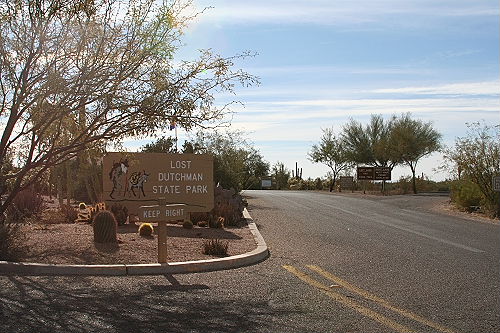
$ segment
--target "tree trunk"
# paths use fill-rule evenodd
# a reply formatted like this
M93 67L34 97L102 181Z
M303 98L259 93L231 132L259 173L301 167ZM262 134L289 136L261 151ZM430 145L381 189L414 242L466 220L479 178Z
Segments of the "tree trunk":
M66 197L67 195L66 201L66 203L69 207L71 198L73 195L73 186L72 182L74 181L72 175L70 163L69 159L68 161L65 162L66 172Z
M413 193L416 194L417 194L416 181L415 170L416 172L415 167L411 166L410 166L412 173L412 177Z
M59 208L63 206L63 188L62 177L60 173L58 171L57 180L57 196L59 204Z

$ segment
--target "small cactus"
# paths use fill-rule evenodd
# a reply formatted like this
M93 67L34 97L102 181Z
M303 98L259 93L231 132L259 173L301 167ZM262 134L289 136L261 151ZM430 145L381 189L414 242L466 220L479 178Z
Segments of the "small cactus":
M142 223L139 228L138 231L139 235L142 236L148 237L152 236L153 231L153 227L152 224L148 223Z
M79 205L79 209L82 210L83 210L87 209L87 205L83 202L82 201Z
M201 227L205 228L208 227L208 222L206 221L200 221L196 224L200 227Z
M187 220L183 222L183 228L187 229L191 229L193 228L193 224L192 221L188 220Z
M110 243L117 242L117 223L115 218L112 212L104 210L96 214L94 218L93 223L94 241L98 243Z
M216 217L212 215L209 220L209 227L212 228L224 228L224 224L225 220L224 217Z

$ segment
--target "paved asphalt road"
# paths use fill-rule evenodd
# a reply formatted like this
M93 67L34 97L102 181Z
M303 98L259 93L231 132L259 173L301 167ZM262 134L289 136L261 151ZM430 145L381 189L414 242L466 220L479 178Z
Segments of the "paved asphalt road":
M500 332L500 287L499 226L431 212L428 208L430 204L447 200L438 196L410 196L370 197L309 192L247 191L250 212L271 250L271 257L259 265L223 272L171 276L135 277L0 277L0 332L287 332Z

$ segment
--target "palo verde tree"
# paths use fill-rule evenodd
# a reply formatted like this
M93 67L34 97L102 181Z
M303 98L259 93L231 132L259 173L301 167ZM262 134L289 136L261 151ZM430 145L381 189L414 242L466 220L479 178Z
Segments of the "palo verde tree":
M357 121L351 119L349 123L344 126L342 136L346 152L350 160L358 164L362 164L379 167L390 167L391 171L399 162L392 153L394 145L393 138L390 134L392 121L394 121L394 118L386 122L381 115L371 115L370 121L365 127Z
M345 148L345 143L343 139L335 136L332 128L323 129L323 134L320 140L319 144L313 146L309 154L309 160L315 163L322 163L326 165L330 168L332 176L332 181L330 185L330 192L333 191L336 181L336 179L339 173L352 167L353 164L349 157Z
M494 193L492 185L492 180L493 176L500 175L500 125L491 126L479 123L468 124L469 129L467 136L456 138L454 147L448 148L444 150L444 156L445 160L448 164L450 171L457 171L467 180L472 182L477 185L483 197L482 202L486 209L494 216L500 217L500 206L498 205L499 193Z
M349 123L343 127L342 137L345 143L345 149L349 159L359 165L360 164L378 167L389 167L391 171L395 166L401 162L393 152L395 144L390 132L394 116L390 121L385 121L381 115L371 115L370 122L365 126L351 118ZM384 179L382 189L384 192L385 186L385 181Z
M157 153L169 153L171 154L176 153L176 139L172 137L168 137L162 136L155 141L147 144L142 147L142 152Z
M233 188L238 192L246 189L258 187L262 177L268 175L270 166L263 158L259 151L252 146L240 131L199 131L190 143L190 147L196 147L196 152L202 152L210 154L214 156L214 181L224 188L228 189Z
M390 130L390 139L394 144L391 152L393 160L399 160L410 167L412 174L413 192L417 194L416 183L416 167L419 160L424 157L440 149L441 134L436 131L430 122L425 122L416 119L412 119L410 114L408 113L395 118L391 121Z
M0 120L3 130L0 141L0 160L2 164L12 154L15 168L9 172L0 174L0 184L9 184L0 189L3 200L0 206L1 217L17 193L37 180L50 168L77 157L78 152L127 137L146 136L167 128L171 119L179 126L187 129L220 125L231 104L215 106L213 91L233 91L236 82L245 86L259 83L256 78L243 71L234 69L235 61L250 54L225 58L208 51L201 51L199 58L191 62L175 60L175 51L180 47L182 30L196 15L187 14L190 3L180 0L165 1L151 0L14 0L0 2Z

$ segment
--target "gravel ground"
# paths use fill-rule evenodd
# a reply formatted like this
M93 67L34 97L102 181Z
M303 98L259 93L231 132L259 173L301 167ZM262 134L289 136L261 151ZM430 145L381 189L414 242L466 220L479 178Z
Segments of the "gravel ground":
M86 223L64 224L54 224L36 223L25 226L27 253L20 261L56 264L120 264L157 263L157 235L146 237L141 236L137 233L138 225L128 224L118 227L118 236L119 242L115 244L100 244L94 243L92 226ZM247 226L240 228L234 228L228 227L224 229L201 228L196 226L192 229L186 229L179 225L168 224L167 229L167 242L168 262L176 262L217 258L202 254L203 242L209 239L218 239L229 243L228 252L230 256L249 252L257 247L252 234Z

